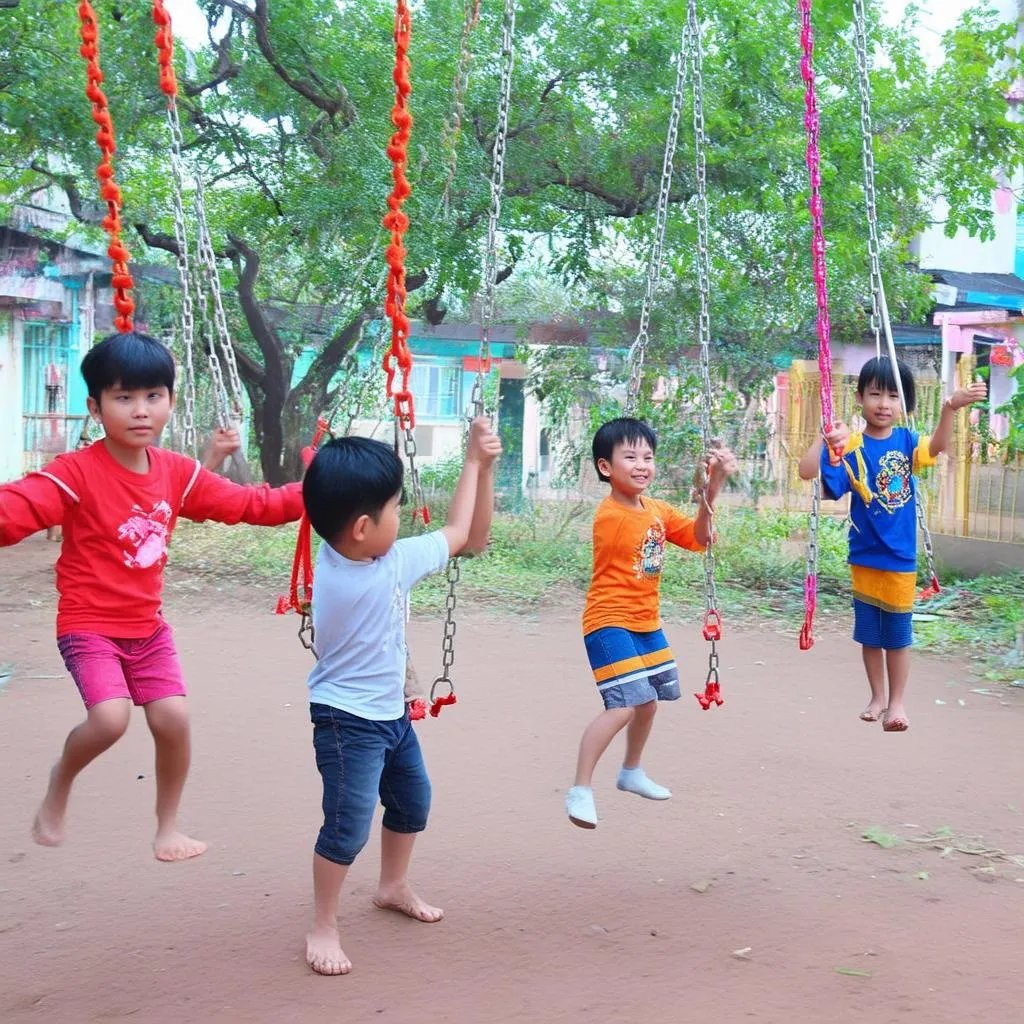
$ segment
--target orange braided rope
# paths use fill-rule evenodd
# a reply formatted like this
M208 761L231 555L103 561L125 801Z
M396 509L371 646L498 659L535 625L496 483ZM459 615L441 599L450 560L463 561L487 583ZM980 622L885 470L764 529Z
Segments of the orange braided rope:
M158 51L158 58L160 70L160 87L162 92L169 97L175 97L177 93L177 82L173 65L174 43L170 16L165 7L163 0L153 0L152 7L152 18L157 27L155 41Z
M96 14L89 0L82 0L79 7L81 45L80 54L87 62L87 80L86 94L92 105L92 118L99 127L95 139L103 157L96 169L96 175L101 184L101 195L109 210L102 224L110 237L108 254L112 262L112 285L116 310L115 327L121 334L133 331L133 314L136 306L129 293L134 284L127 265L130 254L123 244L120 236L122 228L120 213L122 206L122 195L114 179L113 156L116 151L114 128L106 97L101 87L104 77L99 64L99 32Z
M391 119L396 129L389 142L387 153L392 163L394 186L388 200L389 211L383 219L384 226L391 231L391 241L386 252L388 271L385 311L392 323L392 342L390 350L384 355L384 366L387 376L387 394L394 399L394 413L402 430L415 427L414 401L408 385L413 363L408 343L410 323L405 311L406 296L404 235L409 225L409 219L401 207L412 191L406 176L406 172L413 119L408 109L408 98L412 91L408 53L411 31L411 14L406 0L397 0L394 35L396 47L396 57L393 75L396 90ZM395 377L401 373L401 387L395 387Z

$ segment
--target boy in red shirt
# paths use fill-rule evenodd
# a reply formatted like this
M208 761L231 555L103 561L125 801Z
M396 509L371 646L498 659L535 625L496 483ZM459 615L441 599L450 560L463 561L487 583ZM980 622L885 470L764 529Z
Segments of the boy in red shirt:
M595 467L601 480L610 484L611 493L596 510L593 529L593 574L583 616L584 643L605 710L587 727L580 744L575 782L567 794L566 807L570 821L582 828L594 829L598 821L592 789L592 775L601 756L618 733L627 728L626 751L616 788L653 800L669 799L671 792L648 778L641 766L641 756L652 727L659 700L678 700L680 693L676 663L661 626L659 589L666 541L693 551L702 551L712 538L711 507L724 481L736 470L736 459L728 449L718 448L709 456L707 503L701 505L694 521L672 506L644 494L655 478L656 435L647 423L633 418L617 418L606 423L596 432L592 448Z
M70 732L32 827L33 838L43 846L62 843L67 803L75 776L126 732L132 704L143 706L156 748L157 830L153 848L157 860L174 861L201 855L207 845L177 831L176 819L190 760L190 737L184 682L170 627L163 618L161 604L163 573L170 538L179 515L191 519L273 526L299 519L302 511L301 484L279 488L238 486L212 473L194 459L154 446L173 412L175 367L167 348L145 334L113 334L94 347L82 361L90 414L103 425L104 438L85 449L59 456L40 471L0 488L0 546L11 545L34 533L60 524L65 538L56 566L58 596L57 645L86 705L87 719Z

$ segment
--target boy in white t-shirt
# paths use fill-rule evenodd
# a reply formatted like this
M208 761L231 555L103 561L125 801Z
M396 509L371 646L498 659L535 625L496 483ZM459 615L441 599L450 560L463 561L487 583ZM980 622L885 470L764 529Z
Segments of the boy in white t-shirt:
M356 437L338 438L321 447L305 475L302 494L310 523L323 540L318 557L312 613L317 661L308 679L317 765L323 780L323 821L314 850L314 923L307 937L307 962L315 972L328 975L348 974L352 965L341 948L337 922L337 903L348 869L367 841L378 798L384 807L380 877L375 904L430 924L441 920L444 912L425 903L409 886L408 869L416 834L425 829L431 798L430 783L404 698L406 660L405 627L408 593L418 581L444 568L450 557L482 550L487 544L493 505L493 465L502 448L486 417L473 420L465 462L443 529L397 541L404 467L392 448L382 442Z

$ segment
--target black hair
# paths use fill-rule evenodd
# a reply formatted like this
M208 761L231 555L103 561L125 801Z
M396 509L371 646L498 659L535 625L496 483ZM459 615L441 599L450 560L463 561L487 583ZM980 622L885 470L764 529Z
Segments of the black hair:
M599 477L603 482L608 482L610 478L602 473L598 465L599 460L611 461L615 448L624 444L637 444L645 441L651 448L652 452L656 452L657 438L652 428L644 421L630 417L620 417L607 422L600 427L595 434L592 445L593 461Z
M891 360L888 356L879 356L869 360L861 369L856 392L862 396L866 390L872 386L891 393L898 392L897 383ZM916 389L912 370L901 360L897 359L896 364L906 405L906 414L914 413L916 403Z
M99 404L103 390L117 386L125 390L164 387L173 395L175 380L175 363L169 350L158 340L138 332L109 334L85 355L81 365L81 372L86 384L89 396Z
M385 504L402 491L404 471L402 462L392 447L381 441L353 436L333 439L319 449L307 470L303 482L303 498L306 514L312 527L320 537L329 542L335 540L345 527L359 516L370 515L376 522Z

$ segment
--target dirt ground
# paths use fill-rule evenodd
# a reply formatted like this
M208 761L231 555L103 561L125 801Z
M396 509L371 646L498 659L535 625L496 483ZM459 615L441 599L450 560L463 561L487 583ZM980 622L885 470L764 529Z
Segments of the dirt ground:
M1024 868L1009 858L1024 853L1023 702L1014 694L982 695L968 665L916 657L908 735L888 735L856 719L866 698L856 650L838 628L801 656L792 637L753 622L729 634L723 648L725 707L704 714L692 698L661 709L646 764L652 776L674 790L673 800L657 805L614 791L615 756L600 768L598 831L573 829L562 812L579 733L597 707L572 606L520 617L478 610L465 615L456 638L460 704L419 727L436 793L432 825L417 848L413 882L448 915L433 927L374 910L375 841L352 870L342 905L343 942L356 967L349 977L314 977L304 964L302 941L310 910L310 854L318 822L319 794L303 687L308 656L295 639L295 620L270 616L274 592L233 582L219 588L171 576L167 603L190 682L196 753L182 823L211 846L198 861L164 866L151 858L152 750L140 717L123 740L84 774L73 797L67 844L57 851L33 846L28 828L50 764L81 707L53 644L52 546L37 538L0 556L0 661L14 671L0 692L0 1019L7 1023L136 1020L150 1022L558 1022L676 1024L903 1022L1015 1024L1022 1019ZM887 850L861 838L871 828L912 838L946 827L1009 855L988 859L911 843ZM692 627L667 629L694 690L702 686L703 644ZM412 647L422 675L430 674L439 649L439 622L420 619L412 625Z

